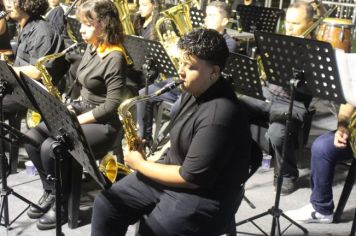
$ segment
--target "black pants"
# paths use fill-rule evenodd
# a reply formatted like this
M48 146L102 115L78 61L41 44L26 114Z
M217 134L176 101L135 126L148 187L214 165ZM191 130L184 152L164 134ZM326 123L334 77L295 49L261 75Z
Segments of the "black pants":
M38 171L40 177L45 190L54 192L54 182L47 179L47 175L54 176L54 159L51 157L50 152L51 146L55 140L50 135L46 125L42 122L36 127L30 130L27 135L41 143L41 147L36 147L30 144L25 144L25 148L30 158ZM119 130L111 125L107 124L98 124L86 124L81 126L87 141L95 156L99 154L104 154L108 151L110 151L118 136ZM69 158L64 158L61 164L61 169L62 183L64 190L68 187L66 183L66 179L69 176L68 169L70 154L63 154ZM101 158L99 156L95 158Z
M133 224L140 219L144 214L148 217L144 220L140 222L139 235L205 235L218 235L222 233L222 229L227 225L236 211L241 199L239 197L243 187L237 188L232 191L224 193L224 200L217 200L197 194L167 188L152 181L138 173L134 173L127 176L112 186L109 190L100 193L95 197L92 220L92 230L91 235L96 236L125 235L129 225Z

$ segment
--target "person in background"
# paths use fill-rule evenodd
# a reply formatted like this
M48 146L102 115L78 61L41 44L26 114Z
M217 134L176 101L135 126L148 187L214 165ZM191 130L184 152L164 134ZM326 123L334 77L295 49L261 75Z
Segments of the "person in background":
M266 138L271 144L275 154L274 183L276 187L277 177L281 169L283 144L285 139L286 117L289 107L290 97L289 92L285 89L276 85L267 83L263 88L263 91L266 101L262 101L245 95L241 96L241 101L245 104L248 111L250 123L263 121L270 123L266 134ZM298 142L296 139L298 130L307 115L307 109L310 103L311 97L297 92L293 108L293 112L291 132L292 132L291 139L287 145L287 154L284 158L284 168L281 173L283 177L283 184L281 190L281 195L288 195L297 189L297 180L299 176L296 157L294 151ZM313 23L313 10L311 6L302 2L298 2L290 5L286 13L285 25L286 35L295 36L301 36Z
M13 51L12 50L10 43L10 39L8 31L7 21L6 20L6 16L1 19L0 20L0 54L4 53L9 54ZM0 0L0 12L6 14L6 10L4 5L3 0Z
M124 49L122 45L122 28L119 18L119 14L114 4L109 0L89 0L78 7L77 16L81 23L80 33L83 39L88 45L78 69L78 81L82 86L81 95L81 99L72 102L68 108L76 114L87 141L96 158L100 158L114 147L119 137L119 133L122 128L117 112L125 88L126 68L127 63ZM30 130L27 135L42 145L38 147L29 144L25 144L25 148L29 156L39 173L42 183L44 191L43 195L38 202L41 207L46 210L45 214L39 211L31 206L27 213L30 218L38 219L37 227L42 230L55 228L56 224L56 218L54 206L55 192L54 182L47 178L48 175L54 176L54 161L50 154L51 146L54 140L43 122L36 127ZM68 153L68 157L64 158L61 171L63 191L62 216L62 224L67 220L66 208L68 183L70 156Z
M249 161L252 141L245 111L241 107L230 85L222 78L221 74L229 54L226 43L221 34L214 30L208 29L196 29L181 38L178 43L180 64L179 71L179 78L182 82L181 88L185 91L182 95L182 100L173 119L174 124L170 134L171 147L164 152L159 160L155 162L145 160L143 152L139 150L128 152L125 158L125 163L135 171L117 182L109 189L98 194L94 202L91 233L94 236L125 235L128 225L133 224L146 214L145 220L140 223L139 235L217 235L221 233L237 209L237 199L240 194L249 171Z
M49 6L49 8L45 16L45 18L56 31L61 35L66 35L66 20L64 16L64 11L60 4L60 0L48 0Z
M152 133L153 119L153 112L155 104L165 101L170 103L174 103L178 98L181 92L177 89L175 89L158 97L137 104L137 116L138 134L141 138L145 140L146 145L149 147L152 145L153 141ZM158 40L158 36L155 27L157 21L159 17L159 14L161 7L159 0L139 0L139 16L134 22L135 29L136 33L146 39L154 40ZM160 80L159 76L158 76L156 71L146 71L146 74L143 75L145 78L147 85L143 88L139 90L139 95L150 94L155 92L163 87L167 84L173 81L173 78L168 78L165 80ZM153 83L149 85L148 84L153 81ZM146 76L151 77L149 78L145 77Z
M35 67L37 60L44 56L60 52L65 49L64 43L62 38L40 15L44 15L48 7L48 3L47 0L19 0L15 1L11 0L4 0L6 10L11 11L8 16L19 23L19 31L18 42L15 59L12 67L18 75L22 72L30 78L40 81L42 76L41 71ZM68 66L64 58L61 57L56 59L52 60L45 64L45 66L52 79L52 83L56 86L60 81L67 70ZM3 106L5 115L8 115L16 113L24 113L26 108L5 96Z
M229 20L230 16L230 7L225 2L217 1L213 1L208 4L208 5L206 9L206 16L204 20L205 26L206 28L215 30L222 34L227 44L230 53L231 52L235 52L237 45L236 41L228 34L226 32L225 27L227 24Z
M333 223L333 214L334 206L332 188L336 162L337 163L341 161L350 160L354 156L349 141L350 135L353 131L349 129L350 120L352 115L356 110L351 104L342 104L340 108L338 116L338 125L336 130L328 132L318 137L313 143L311 149L311 174L310 178L311 184L311 190L310 203L299 209L289 211L285 212L287 216L296 221L304 223Z

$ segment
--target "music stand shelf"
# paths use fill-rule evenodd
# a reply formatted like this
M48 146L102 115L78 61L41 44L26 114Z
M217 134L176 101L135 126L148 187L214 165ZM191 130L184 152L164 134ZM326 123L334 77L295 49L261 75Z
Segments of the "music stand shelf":
M236 10L240 17L240 21L243 31L248 32L253 32L257 30L267 32L275 32L277 25L279 19L283 12L282 9L253 6L242 5L238 5Z

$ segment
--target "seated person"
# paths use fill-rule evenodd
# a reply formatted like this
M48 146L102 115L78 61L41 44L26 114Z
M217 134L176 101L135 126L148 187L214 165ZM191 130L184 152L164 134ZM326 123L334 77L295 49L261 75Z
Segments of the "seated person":
M121 42L122 36L120 32L122 28L119 18L118 10L110 0L88 0L79 7L77 11L78 18L81 23L81 34L84 40L88 45L78 69L78 80L82 86L81 95L82 100L72 102L69 107L77 116L78 120L81 125L84 135L94 155L104 154L112 149L122 127L117 114L117 109L121 101L121 97L125 87L126 69L127 63L124 54L124 50ZM42 122L36 127L30 130L27 135L41 144L39 148L30 144L25 144L25 148L29 156L39 173L43 185L44 193L37 204L46 210L46 215L32 206L27 213L30 218L39 219L37 223L37 227L42 230L55 228L56 224L56 218L54 206L55 190L54 182L47 178L48 175L54 176L54 161L50 154L51 146L54 140L51 136L45 124ZM66 212L67 189L69 184L68 179L68 169L70 155L61 162L62 171L61 174L62 178L61 181L63 188L63 207L62 224L66 221L67 217Z
M311 149L311 189L312 191L309 204L299 209L286 212L286 214L292 219L299 222L308 223L332 223L334 206L332 190L332 184L335 170L335 166L337 162L348 160L353 157L353 153L349 143L350 135L353 131L349 129L349 124L351 116L356 110L351 104L345 104L340 107L338 118L338 126L336 131L326 133L318 137L313 143Z
M205 27L209 29L213 29L217 31L222 34L228 46L229 52L234 52L237 46L237 42L226 33L225 28L228 22L230 10L229 6L224 2L215 1L210 3L209 3L206 9ZM157 102L166 101L173 103L177 100L179 95L179 91L175 89L170 92L158 97L151 100L146 103L139 103L137 106L137 118L139 129L139 135L149 143L151 143L152 137L152 133L153 113L152 104ZM149 86L148 91L149 94L154 92L161 88L168 83L172 81L172 77L166 81L160 83L156 83ZM139 91L140 95L145 93L144 89Z
M58 53L65 49L63 38L40 16L44 15L48 7L48 3L47 0L19 0L17 1L5 1L6 10L10 10L9 17L19 23L20 30L20 34L18 37L18 43L15 60L13 64L14 71L19 75L21 72L27 75L29 78L41 81L42 75L41 71L35 67L37 61L42 57L51 54ZM51 77L52 82L56 87L68 69L64 56L50 61L45 64L46 69ZM24 113L26 108L5 96L4 101L4 111L5 115L8 115L16 113Z
M271 144L275 154L274 185L276 185L278 173L280 173L282 158L282 151L285 138L286 121L286 117L289 107L290 98L289 91L279 86L272 84L267 84L263 88L264 96L267 100L263 101L246 96L241 96L241 101L245 104L248 111L249 118L251 123L260 122L268 122L269 126L266 134L266 138ZM292 193L297 187L296 182L299 176L296 157L294 151L298 143L296 139L298 130L305 118L307 113L307 108L311 99L309 96L297 92L293 108L293 117L291 130L292 134L292 140L287 145L287 154L284 160L284 168L282 173L283 179L283 183L281 191L282 196ZM287 11L285 22L286 35L299 36L313 24L313 10L310 5L302 2L298 2L290 5Z
M10 40L7 23L6 18L7 17L3 17L0 21L0 59L4 59L7 57L12 56L12 49L10 44ZM0 12L5 12L5 7L3 3L3 0L0 0Z
M139 235L219 235L236 211L237 197L240 193L249 171L250 152L252 143L246 114L240 105L230 85L222 78L221 74L229 54L225 40L217 31L208 29L196 29L181 38L178 44L180 65L179 72L179 79L183 81L180 88L185 91L182 95L182 100L173 119L174 124L170 134L171 147L167 149L157 162L148 161L141 150L127 152L125 163L135 171L117 182L109 189L98 194L95 199L93 211L91 236L125 235L129 224L133 224L144 215L148 215L145 221L140 224Z
M48 10L46 13L45 17L46 19L55 30L61 35L62 35L67 32L65 30L66 28L66 21L64 15L64 11L62 7L60 5L60 0L48 0L49 6Z

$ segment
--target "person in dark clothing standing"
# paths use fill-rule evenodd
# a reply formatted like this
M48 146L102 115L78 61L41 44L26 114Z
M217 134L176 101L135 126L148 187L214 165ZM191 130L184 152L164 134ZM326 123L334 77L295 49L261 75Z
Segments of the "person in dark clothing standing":
M179 40L180 57L179 79L183 81L181 88L185 91L182 95L182 100L172 121L173 125L170 135L171 147L165 151L159 160L152 162L144 159L144 155L141 150L131 151L125 156L125 161L128 166L136 171L117 182L109 189L98 194L94 202L91 234L96 236L125 235L128 225L133 224L145 214L145 221L140 223L139 235L218 235L226 225L234 214L236 209L237 197L241 192L242 186L248 174L248 163L250 158L251 138L246 113L240 105L232 89L221 76L222 71L229 54L225 40L217 31L208 29L196 29Z
M80 31L83 39L88 45L78 69L77 75L82 87L80 100L73 101L68 108L76 114L85 136L95 156L110 151L118 138L121 127L117 112L125 86L126 67L127 63L124 49L121 42L122 38L122 28L119 18L119 14L114 4L109 0L89 0L78 7L77 16L81 23L81 27ZM54 174L54 161L50 156L51 145L54 140L43 122L38 126L30 130L27 135L41 143L40 148L26 143L25 148L30 158L38 170L44 189L44 193L38 203L40 206L48 211L45 215L32 206L27 213L32 218L40 218L36 226L42 230L55 228L56 219L54 205L55 186L53 182L49 181L46 177ZM65 178L68 174L68 157L61 165L62 169L61 177ZM65 189L68 184L67 180L62 178L62 184ZM63 223L66 221L65 207L63 208ZM62 205L66 206L66 194L64 191L63 196L64 201Z

